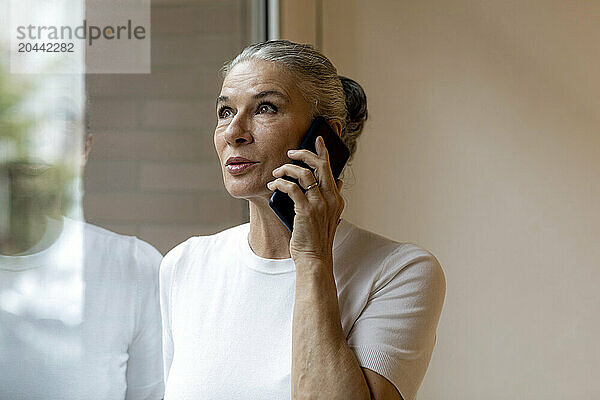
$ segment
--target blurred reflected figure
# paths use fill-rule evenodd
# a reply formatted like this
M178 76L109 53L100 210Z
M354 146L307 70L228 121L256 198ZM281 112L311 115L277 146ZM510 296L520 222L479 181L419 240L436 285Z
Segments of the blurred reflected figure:
M107 399L162 399L164 386L162 373L161 328L157 285L158 269L162 256L154 247L136 237L120 235L63 215L66 203L73 201L69 186L79 175L60 165L29 160L5 162L0 161L0 211L3 223L0 229L0 399L75 399L80 400ZM83 165L93 139L88 134Z

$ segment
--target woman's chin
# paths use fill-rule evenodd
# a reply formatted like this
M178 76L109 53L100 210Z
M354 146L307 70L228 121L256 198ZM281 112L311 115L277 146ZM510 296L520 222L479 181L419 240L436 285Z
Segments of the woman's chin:
M229 184L231 185L226 185L226 189L231 196L235 198L250 200L254 198L265 198L268 200L272 194L270 190L266 188L266 183L263 188L255 185L245 185Z

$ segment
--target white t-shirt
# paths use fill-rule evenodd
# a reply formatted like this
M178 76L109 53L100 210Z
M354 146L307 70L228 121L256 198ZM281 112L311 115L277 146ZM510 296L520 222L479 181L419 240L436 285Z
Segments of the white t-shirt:
M29 255L15 256L0 256L0 399L50 399L73 400L161 399L164 391L161 345L160 313L158 295L158 268L162 257L156 249L135 237L119 235L95 226L64 217L62 229L60 221L48 219L48 231L59 230L61 235L50 247Z
M246 399L290 399L292 321L295 292L295 266L292 259L266 259L255 255L248 243L249 223L210 236L192 237L170 251L161 262L160 283L161 308L163 320L163 346L166 386L165 400L208 399L215 400ZM412 244L399 243L359 228L343 219L336 232L334 243L334 271L343 331L361 366L371 369L384 376L396 386L405 400L413 400L425 374L436 339L436 329L445 295L445 277L434 255Z

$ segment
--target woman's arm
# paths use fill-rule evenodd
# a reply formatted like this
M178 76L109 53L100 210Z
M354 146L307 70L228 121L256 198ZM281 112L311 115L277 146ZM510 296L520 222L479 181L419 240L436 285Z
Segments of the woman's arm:
M403 400L393 384L376 372L360 367L352 350L348 347L342 330L336 288L331 265L315 265L297 265L296 296L293 318L292 335L292 370L291 374L292 390L292 399L344 399Z
M404 400L403 398L396 388L391 382L381 375L367 368L361 367L362 370L368 385L371 392L371 399L376 400Z
M332 245L338 221L345 204L340 194L342 181L336 182L331 171L327 150L320 136L315 145L318 154L303 150L288 152L290 158L302 160L312 168L315 172L290 164L286 164L274 170L273 174L277 179L267 185L272 190L278 189L288 194L294 200L296 213L290 248L290 252L296 264L296 291L292 331L292 358L291 385L292 399L296 400L308 398L327 399L401 399L395 387L383 377L374 372L364 374L353 352L347 345L342 329L333 268ZM283 179L284 174L298 179L300 186L307 188L317 181L319 186L303 193L298 185ZM340 131L341 127L336 123L333 128Z
M313 265L296 265L296 293L292 329L292 360L291 383L292 399L371 399L368 385L352 350L347 346L341 325L336 289L331 265L318 265L314 262Z

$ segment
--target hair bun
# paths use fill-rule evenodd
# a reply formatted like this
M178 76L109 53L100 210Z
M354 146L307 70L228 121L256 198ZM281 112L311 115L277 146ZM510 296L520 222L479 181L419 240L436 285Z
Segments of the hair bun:
M349 78L342 76L338 76L342 84L345 95L345 101L348 114L346 132L358 136L362 131L364 123L368 117L367 100L366 95L362 87L355 81Z

